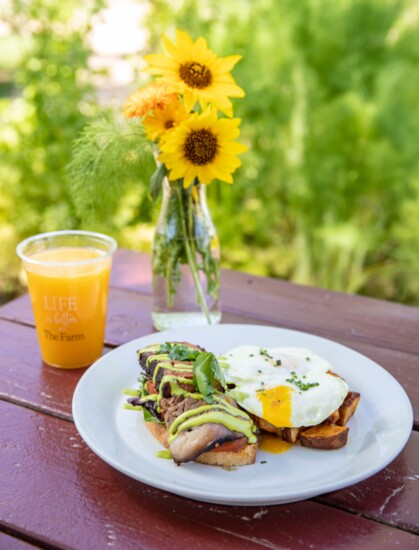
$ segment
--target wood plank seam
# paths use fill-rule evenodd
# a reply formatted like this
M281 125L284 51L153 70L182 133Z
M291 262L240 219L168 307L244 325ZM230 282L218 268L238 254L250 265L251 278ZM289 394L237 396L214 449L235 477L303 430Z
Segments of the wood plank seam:
M7 315L5 316L2 315L0 309L0 320L2 320L18 325L25 326L31 328L35 328L35 324L33 322L23 321L25 320L20 320L8 317Z
M327 329L327 336L325 335L326 331L313 332L313 326L299 323L294 323L288 319L286 325L270 317L266 313L259 315L253 311L250 318L247 312L235 307L230 306L226 308L222 308L222 311L233 315L245 317L246 319L261 322L266 325L304 332L337 341L342 337L342 331L334 332L331 327ZM392 351L407 353L406 350L396 346L383 346L382 342L380 342L372 338L364 337L357 334L353 336L349 333L345 333L344 336L346 340L368 344Z
M0 400L20 407L26 409L32 410L36 412L50 416L69 422L73 423L73 419L72 415L67 415L63 413L56 411L51 411L51 409L44 406L35 404L23 399L15 398L0 393Z
M5 524L0 520L0 532L13 537L18 540L30 544L35 547L44 550L62 550L62 547L58 547L44 542L40 540L30 536L23 532L16 530Z
M349 513L355 516L363 518L374 522L380 524L386 525L390 527L398 529L403 532L408 532L414 535L419 536L419 529L412 529L405 525L403 527L389 520L387 521L382 521L370 514L359 512L349 507L345 507L337 503L328 501L326 496L319 496L312 499L312 500L320 504Z

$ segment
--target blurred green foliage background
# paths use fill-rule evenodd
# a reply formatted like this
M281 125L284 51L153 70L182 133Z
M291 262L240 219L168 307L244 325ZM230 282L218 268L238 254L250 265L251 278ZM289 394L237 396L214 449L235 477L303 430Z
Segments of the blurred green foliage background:
M176 27L187 31L195 38L202 35L218 55L242 54L243 58L234 71L235 78L246 91L246 99L234 101L235 115L242 118L242 138L250 147L250 152L242 156L243 166L236 172L234 185L212 184L209 189L209 200L222 245L222 266L342 291L355 292L411 304L419 304L419 3L415 0L221 0L137 0L149 5L145 25L149 38L146 52L162 52L161 33L173 38ZM11 4L6 17L14 31L9 37L0 39L0 66L14 76L12 84L3 83L0 101L0 289L9 297L17 290L18 263L13 249L20 239L35 232L74 227L103 230L116 236L121 246L150 251L152 231L159 208L148 199L146 177L130 181L123 198L112 205L112 215L102 223L79 219L69 197L64 170L71 158L72 143L89 120L103 113L109 115L110 107L96 100L93 69L89 68L90 48L87 41L92 16L104 8L103 1L16 0ZM138 85L146 81L139 73Z

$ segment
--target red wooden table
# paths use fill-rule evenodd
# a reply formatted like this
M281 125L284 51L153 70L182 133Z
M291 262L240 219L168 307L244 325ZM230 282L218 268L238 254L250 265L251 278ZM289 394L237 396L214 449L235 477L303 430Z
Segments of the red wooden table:
M64 371L43 365L40 357L29 299L26 294L0 308L0 393L1 425L0 456L0 549L51 548L99 549L248 548L419 548L419 318L419 309L372 299L295 285L285 282L224 270L222 278L223 322L273 325L312 333L337 341L365 354L388 370L405 388L414 409L415 427L404 450L390 465L374 476L351 487L304 501L287 505L248 507L214 505L193 501L158 490L131 479L104 463L82 441L72 421L71 404L73 392L84 370ZM150 315L150 261L147 255L121 250L116 255L112 276L106 339L107 350L153 331Z

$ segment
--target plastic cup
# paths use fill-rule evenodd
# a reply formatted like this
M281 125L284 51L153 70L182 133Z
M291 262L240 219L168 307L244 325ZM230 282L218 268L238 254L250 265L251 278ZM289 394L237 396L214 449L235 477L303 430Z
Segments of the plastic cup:
M84 231L68 230L40 234L24 240L17 247L17 253L21 259L26 273L41 353L44 362L50 366L67 369L81 368L89 365L102 355L106 318L110 272L113 255L117 248L117 242L112 238L102 234Z

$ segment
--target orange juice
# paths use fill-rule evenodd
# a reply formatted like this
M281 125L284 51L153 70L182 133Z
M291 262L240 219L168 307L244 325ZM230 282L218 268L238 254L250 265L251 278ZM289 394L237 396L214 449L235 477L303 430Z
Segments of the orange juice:
M28 262L24 261L40 347L43 359L49 365L64 368L76 368L89 365L101 355L103 346L105 328L111 257L102 250L73 246L60 246L31 254Z

